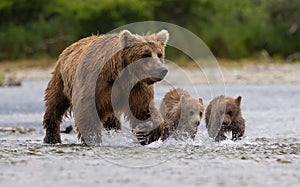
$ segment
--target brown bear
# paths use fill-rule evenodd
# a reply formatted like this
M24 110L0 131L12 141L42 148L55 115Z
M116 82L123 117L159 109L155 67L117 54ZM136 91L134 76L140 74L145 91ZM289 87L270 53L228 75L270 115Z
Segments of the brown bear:
M64 50L59 57L51 79L45 91L45 104L46 108L44 116L43 125L46 130L44 142L52 144L61 143L60 130L60 126L63 116L67 114L68 109L73 111L75 122L78 132L78 138L88 144L97 144L101 143L101 133L102 127L109 129L121 129L120 116L123 113L133 129L140 123L150 122L155 126L160 126L163 121L161 114L154 105L154 89L153 84L163 79L168 71L164 65L164 55L165 47L169 37L169 33L165 30L159 32L154 34L143 35L132 34L128 30L124 30L117 34L108 34L104 35L87 37L76 42Z
M226 139L225 132L232 132L232 140L237 140L244 135L245 127L245 120L243 119L240 106L242 98L243 97L239 96L237 98L225 97L224 94L213 99L209 104L206 109L205 115L206 127L208 131L209 136L217 141L221 141Z
M193 98L186 90L182 89L173 89L168 92L165 95L160 106L160 111L165 121L161 127L155 129L151 126L143 125L142 124L138 126L135 133L138 134L137 136L140 142L144 144L148 144L161 138L163 140L173 135L175 139L180 139L184 137L188 137L194 139L197 132L198 127L202 118L204 112L204 108L202 98Z

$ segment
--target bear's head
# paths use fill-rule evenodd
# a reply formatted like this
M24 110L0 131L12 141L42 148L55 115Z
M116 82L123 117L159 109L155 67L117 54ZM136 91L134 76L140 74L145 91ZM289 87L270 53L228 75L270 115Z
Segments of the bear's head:
M202 98L198 98L198 99L191 97L185 97L183 94L180 99L181 111L181 113L179 123L177 129L176 128L177 133L183 133L187 134L190 138L194 139L195 136L197 132L198 126L199 126L204 113L204 107L203 103Z
M128 66L128 70L130 74L132 74L141 81L145 82L148 84L152 84L163 79L167 75L168 71L164 64L165 47L169 38L169 34L167 30L163 30L155 34L147 35L143 36L131 33L127 30L123 30L119 35L120 42L123 52L122 57L124 62L124 66Z
M233 121L240 115L240 105L242 97L240 96L238 96L238 97L234 99L235 98L227 97L225 99L226 104L225 109L225 111L219 111L221 112L222 126L230 126Z
M240 95L236 98L229 97L225 97L224 94L213 99L208 106L205 114L206 122L206 126L208 130L208 133L210 137L214 138L219 134L220 130L229 128L234 121L241 115L241 111L240 106L242 97Z

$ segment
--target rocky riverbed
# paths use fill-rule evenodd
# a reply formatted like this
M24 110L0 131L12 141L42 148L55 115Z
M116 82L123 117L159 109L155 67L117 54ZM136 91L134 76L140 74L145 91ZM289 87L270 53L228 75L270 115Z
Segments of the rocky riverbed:
M124 129L118 133L104 133L102 147L86 147L81 145L76 138L76 132L73 131L69 134L62 134L62 144L56 145L45 145L42 141L44 134L42 126L42 118L44 110L43 94L49 77L42 80L27 80L23 81L22 87L12 87L0 88L0 186L102 186L209 186L298 186L300 182L300 130L299 121L300 109L297 103L300 99L300 83L280 84L244 84L222 85L216 90L212 90L212 85L191 83L187 85L169 78L169 82L173 82L172 86L185 88L190 91L192 95L203 97L206 106L215 94L224 92L232 96L243 95L242 110L246 123L246 131L245 136L241 141L233 142L229 140L219 143L214 142L207 136L204 120L202 122L195 140L177 141L170 139L166 142L155 142L147 146L141 146L132 134L128 124L124 121ZM156 102L158 105L164 94L171 88L165 83L156 85ZM66 119L62 125L62 129L69 125L74 125L72 119Z

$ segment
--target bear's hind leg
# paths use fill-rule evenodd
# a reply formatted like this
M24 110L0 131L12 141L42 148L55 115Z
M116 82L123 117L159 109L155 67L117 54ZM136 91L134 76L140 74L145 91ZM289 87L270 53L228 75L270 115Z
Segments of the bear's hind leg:
M63 82L60 75L58 73L54 73L54 74L49 83L46 89L45 94L45 99L46 105L45 103L46 108L43 121L43 125L46 130L46 134L44 138L44 143L52 144L61 143L60 130L60 125L61 121L67 110L70 106L70 103L68 99L64 96L63 91Z

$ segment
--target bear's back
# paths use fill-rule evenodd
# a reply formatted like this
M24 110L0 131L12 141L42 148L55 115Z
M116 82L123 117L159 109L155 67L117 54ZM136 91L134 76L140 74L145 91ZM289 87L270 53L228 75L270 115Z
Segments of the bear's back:
M180 99L183 94L186 97L190 97L190 94L186 91L182 89L178 88L179 89L173 89L166 93L161 103L160 107L160 111L164 117L168 112L169 112L175 109L179 109L180 111Z
M180 100L181 96L190 97L190 94L186 91L182 89L174 89L170 91L166 94L165 95L163 99L163 103L165 104L167 108L169 108L173 107L175 103L180 103Z

